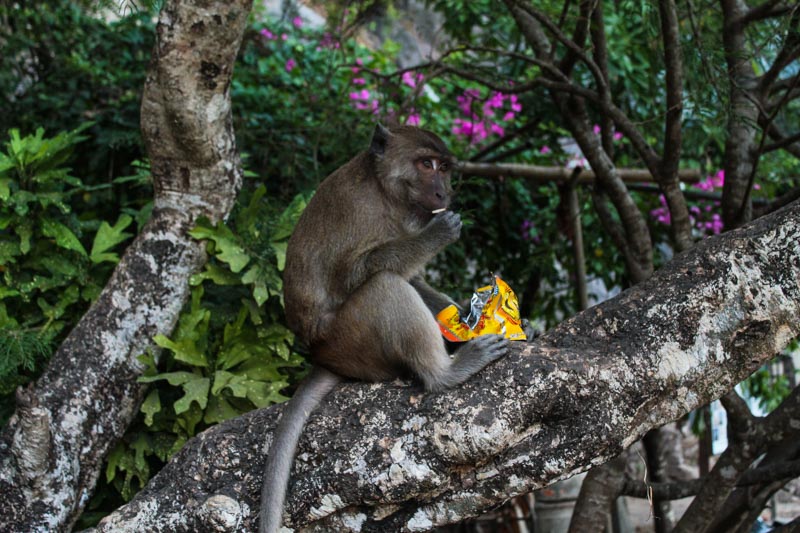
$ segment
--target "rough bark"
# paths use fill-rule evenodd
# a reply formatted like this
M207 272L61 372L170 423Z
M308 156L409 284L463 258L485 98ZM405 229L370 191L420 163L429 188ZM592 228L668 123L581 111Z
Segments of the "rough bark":
M567 321L494 364L463 386L441 394L427 394L405 383L345 384L333 392L309 421L293 469L285 518L287 526L315 531L420 531L473 517L511 497L537 489L610 459L650 430L723 395L800 333L800 202L741 228L706 240L677 257L647 281ZM264 434L272 432L281 407L276 405L221 424L192 439L134 500L100 523L100 531L249 531L255 528L264 456Z
M601 524L607 524L613 507L624 485L626 460L625 453L604 464L591 469L583 481L570 521L568 533L581 533L594 530L599 530Z
M149 155L156 194L152 218L126 252L100 297L55 353L47 369L36 384L18 393L18 409L0 435L0 531L58 531L70 529L92 495L104 458L136 414L145 388L136 382L145 367L136 357L153 347L152 338L159 333L169 334L188 295L190 275L202 265L205 256L203 246L186 235L200 215L217 221L229 213L241 180L240 162L234 146L228 89L233 65L249 10L249 2L207 2L201 7L178 1L165 4L159 19L157 39L142 101L142 129Z
M758 82L748 52L745 31L746 22L744 18L747 7L742 0L720 0L724 17L723 42L728 70L730 106L725 151L725 181L723 187L723 220L726 228L736 227L752 218L752 206L750 202L748 190L751 175L755 164L758 145L757 138L757 126L759 114L757 90Z

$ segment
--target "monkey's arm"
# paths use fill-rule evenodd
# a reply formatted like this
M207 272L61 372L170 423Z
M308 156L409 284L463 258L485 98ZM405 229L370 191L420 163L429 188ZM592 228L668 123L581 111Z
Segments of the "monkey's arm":
M461 312L461 307L448 296L436 290L426 283L422 275L416 275L409 280L410 283L419 294L426 305L435 316L442 310L450 305L455 305Z
M388 241L372 249L364 256L361 275L356 275L353 285L358 286L369 277L379 272L393 272L408 280L421 271L425 264L447 245L457 240L460 234L461 226L461 220L458 214L449 211L437 214L419 233Z

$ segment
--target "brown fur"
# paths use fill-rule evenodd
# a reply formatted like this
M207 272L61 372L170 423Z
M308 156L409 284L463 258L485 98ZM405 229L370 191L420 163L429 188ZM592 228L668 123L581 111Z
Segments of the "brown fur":
M454 159L442 141L434 133L411 127L388 129L378 125L370 147L334 172L321 184L300 219L289 242L284 277L284 294L287 322L296 334L310 347L313 363L331 372L316 371L284 413L270 451L263 487L260 531L272 533L278 529L291 462L309 408L336 384L335 375L369 381L387 380L409 373L421 380L427 390L436 391L460 384L492 361L504 355L509 344L500 336L485 336L464 345L450 358L433 315L453 301L429 287L420 276L426 263L460 235L461 218L450 210L433 215L432 211L449 207L451 191L450 174Z

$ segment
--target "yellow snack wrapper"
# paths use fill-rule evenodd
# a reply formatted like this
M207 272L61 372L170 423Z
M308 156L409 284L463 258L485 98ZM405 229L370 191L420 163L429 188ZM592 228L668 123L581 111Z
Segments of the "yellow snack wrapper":
M477 289L471 298L469 314L462 319L459 315L458 308L454 305L448 306L437 314L437 321L443 335L447 340L455 342L464 342L479 336L489 334L501 334L510 340L527 340L521 322L517 297L507 284L496 275L493 284Z

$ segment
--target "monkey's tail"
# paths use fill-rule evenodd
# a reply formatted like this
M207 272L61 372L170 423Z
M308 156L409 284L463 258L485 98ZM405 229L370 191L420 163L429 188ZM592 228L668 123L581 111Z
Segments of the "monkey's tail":
M261 495L259 533L276 533L282 524L283 508L287 490L290 472L299 439L306 421L311 413L335 386L342 381L341 377L319 366L315 366L309 376L305 379L284 408L281 418L273 434L273 438L266 464Z

